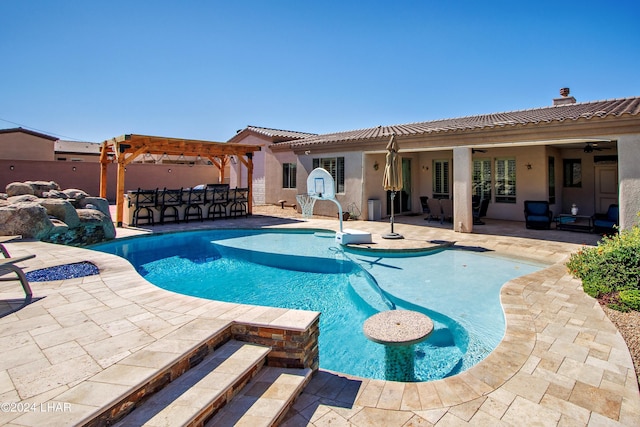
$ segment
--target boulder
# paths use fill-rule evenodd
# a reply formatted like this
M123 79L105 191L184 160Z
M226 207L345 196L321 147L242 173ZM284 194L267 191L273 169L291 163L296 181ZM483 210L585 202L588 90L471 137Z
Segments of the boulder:
M26 195L35 195L34 190L31 185L26 183L16 182L12 182L6 186L6 192L9 197L15 196Z
M89 197L89 194L82 190L76 189L65 189L67 190L63 190L63 193L67 195L67 197L72 199L79 200L80 200L86 197Z
M43 197L46 198L66 199L70 198L63 192L59 190L51 190L43 193Z
M7 200L8 202L12 204L24 202L36 202L41 199L32 194L23 194L25 195L14 196L10 196Z
M43 197L43 193L53 190L61 190L58 184L52 181L46 182L48 181L27 181L24 183L30 185L33 190L33 194L39 197Z
M47 236L53 227L53 225L47 214L46 209L37 202L20 202L0 207L0 234L5 235L22 235L23 237L41 240Z
M113 223L110 217L99 210L91 209L78 209L77 212L81 222L85 227L90 226L101 227L104 233L104 238L108 240L114 239L116 235L116 231Z
M80 224L80 219L76 210L72 204L69 201L60 199L52 199L38 199L39 203L47 210L47 214L60 220L66 224L71 229L78 227Z
M93 197L89 196L80 200L78 203L79 208L88 209L96 209L100 211L106 215L110 216L109 204L107 199L98 197Z

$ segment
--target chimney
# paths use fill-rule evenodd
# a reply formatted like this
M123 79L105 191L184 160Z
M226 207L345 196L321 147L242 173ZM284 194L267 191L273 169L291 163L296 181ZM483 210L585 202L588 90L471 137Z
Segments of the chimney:
M562 88L561 87L560 92L561 97L559 98L554 98L553 100L553 104L554 106L561 105L572 104L576 103L576 99L572 96L569 96L570 90L569 88Z

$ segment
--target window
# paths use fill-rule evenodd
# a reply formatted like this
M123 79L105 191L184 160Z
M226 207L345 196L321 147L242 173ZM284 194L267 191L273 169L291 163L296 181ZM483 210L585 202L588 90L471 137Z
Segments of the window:
M297 168L296 163L283 163L283 183L282 187L286 189L296 189L296 174Z
M548 182L549 204L555 204L555 157L548 157Z
M449 160L434 160L433 165L433 198L438 199L449 199Z
M581 159L565 159L563 162L563 179L564 187L568 187L581 188Z
M320 167L328 171L334 180L335 182L335 194L344 193L344 185L345 181L344 172L344 157L337 157L333 158L313 158L313 169Z
M495 201L505 203L516 203L516 164L514 158L495 159L495 175L496 173L495 182L496 190Z
M488 159L484 159L480 160L473 160L472 195L476 196L480 199L491 199L492 193L491 161Z

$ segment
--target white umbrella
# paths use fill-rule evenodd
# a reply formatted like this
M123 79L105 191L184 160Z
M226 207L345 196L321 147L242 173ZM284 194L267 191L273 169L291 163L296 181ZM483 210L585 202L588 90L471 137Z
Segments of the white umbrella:
M381 236L384 238L390 239L397 238L402 238L403 236L394 232L394 201L396 191L402 190L402 170L401 159L398 153L398 148L395 139L395 134L392 134L391 138L387 146L387 150L385 168L383 178L383 188L387 191L391 191L391 214L390 218L391 228L391 233Z

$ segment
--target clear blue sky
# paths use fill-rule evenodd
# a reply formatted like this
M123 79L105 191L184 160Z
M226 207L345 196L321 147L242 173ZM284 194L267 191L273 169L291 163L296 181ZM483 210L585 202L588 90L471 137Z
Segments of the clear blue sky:
M247 125L320 133L549 106L561 87L568 87L579 102L640 95L640 1L513 1L372 1L184 0L180 1L4 0L0 2L0 129L21 126L69 139L98 142L127 133L225 141Z

